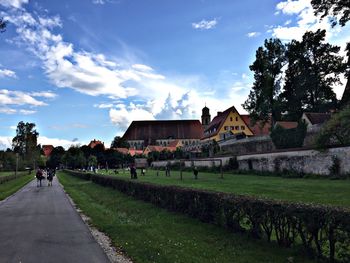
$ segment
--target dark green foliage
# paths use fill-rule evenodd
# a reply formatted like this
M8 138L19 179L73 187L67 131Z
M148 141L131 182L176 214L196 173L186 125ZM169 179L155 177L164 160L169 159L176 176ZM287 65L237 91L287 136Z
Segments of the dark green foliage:
M237 157L233 157L229 159L228 165L224 167L226 171L227 170L231 171L234 170L238 170L239 168L239 164L237 160Z
M50 168L54 169L58 167L62 164L62 156L64 155L65 151L63 147L62 146L58 146L53 149L49 158L46 163L46 166Z
M340 74L345 72L346 66L343 62L343 57L339 55L340 47L331 45L324 42L326 34L326 30L318 30L315 32L306 32L303 37L302 41L293 40L287 46L287 50L286 55L288 63L288 67L286 71L284 90L280 96L284 111L288 112L287 119L296 121L301 118L303 112L326 112L337 107L337 102L336 95L331 87L340 83Z
M116 136L113 140L111 144L111 148L128 148L130 147L128 143L123 138L119 136Z
M327 258L332 261L336 259L345 262L350 255L350 251L344 249L350 247L350 211L332 207L290 203L244 196L198 190L173 186L164 186L147 183L140 183L121 179L110 176L105 176L73 172L72 174L81 178L89 179L98 184L111 187L134 197L172 211L183 213L207 223L219 225L236 232L246 232L255 238L265 239L269 241L276 239L277 243L282 246L289 247L302 243L305 249L319 258Z
M12 175L2 176L0 176L0 184L2 184L9 181L22 177L28 175L28 173L26 172L18 172L16 176L14 172Z
M350 145L350 106L343 110L333 115L331 118L323 127L316 139L316 143L319 148L324 149L328 147L333 145L344 146Z
M307 127L306 123L302 122L299 122L297 127L295 128L289 129L285 129L279 125L277 124L271 131L270 136L276 148L278 149L295 148L302 147L304 139L306 135Z
M278 111L279 107L278 97L281 87L281 78L282 68L285 64L285 47L279 39L270 39L265 41L263 47L259 47L256 53L256 59L249 69L254 72L254 83L248 98L243 105L243 106L250 114L252 118L253 124L259 120L263 125L271 120L273 124L280 114Z
M345 26L345 25L350 19L350 4L348 0L312 0L311 3L315 11L315 15L319 15L320 14L322 18L323 18L329 15L329 16L333 16L332 23L333 27L334 26L339 23L341 26Z
M337 156L333 156L332 159L332 163L333 161L332 165L329 170L330 171L330 175L334 177L335 178L339 176L340 174L340 160Z

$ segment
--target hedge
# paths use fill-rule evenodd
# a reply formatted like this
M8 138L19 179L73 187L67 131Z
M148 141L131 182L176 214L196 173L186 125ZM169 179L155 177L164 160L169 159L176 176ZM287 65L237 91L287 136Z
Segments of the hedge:
M293 203L215 192L172 186L165 186L131 181L109 176L75 172L69 173L87 180L91 179L95 183L105 186L112 187L126 194L169 210L186 214L207 223L219 225L236 232L247 232L253 237L270 241L275 240L280 245L285 247L298 246L302 245L309 254L320 259L326 259L331 262L350 262L350 211L342 208L318 205L312 205Z

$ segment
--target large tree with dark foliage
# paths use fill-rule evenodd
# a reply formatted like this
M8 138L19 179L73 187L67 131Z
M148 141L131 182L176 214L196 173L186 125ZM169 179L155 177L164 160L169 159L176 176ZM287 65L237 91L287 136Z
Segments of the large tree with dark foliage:
M63 147L61 146L57 146L59 147L55 147L52 151L49 158L46 163L47 167L53 168L54 169L60 167L60 166L62 163L62 157L65 153L65 151Z
M336 84L340 83L340 74L345 72L346 65L343 61L343 57L337 54L341 48L324 42L326 34L325 30L318 30L315 32L306 32L301 42L294 40L287 45L287 50L286 54L288 65L285 76L285 84L283 93L281 95L288 117L293 120L299 119L304 111L321 112L326 112L337 107L337 99L332 87Z
M115 136L115 137L112 142L111 144L111 148L129 148L129 144L121 137L119 136Z
M317 15L321 15L322 19L323 18L329 15L333 17L332 21L332 25L334 26L339 23L342 27L343 26L350 20L350 1L348 0L312 0L311 3L315 11L316 16Z
M256 52L256 59L249 69L254 72L254 83L248 98L242 106L250 113L253 122L260 120L263 125L271 119L273 124L279 115L278 108L279 108L278 97L281 87L281 78L282 68L285 64L285 47L279 39L270 39L265 41L264 46L258 48Z

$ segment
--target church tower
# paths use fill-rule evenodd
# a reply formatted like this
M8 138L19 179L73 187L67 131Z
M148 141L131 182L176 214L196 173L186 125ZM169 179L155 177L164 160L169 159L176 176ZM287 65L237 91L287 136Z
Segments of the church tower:
M202 125L205 131L206 127L207 128L211 121L211 116L209 110L209 108L205 106L202 110L202 114L201 119Z

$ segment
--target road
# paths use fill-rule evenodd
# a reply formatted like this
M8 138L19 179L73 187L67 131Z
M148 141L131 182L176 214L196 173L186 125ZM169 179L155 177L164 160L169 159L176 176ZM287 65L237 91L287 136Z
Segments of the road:
M36 187L36 180L32 181L13 196L6 200L0 203L0 262L44 263L85 262L96 262L101 263L109 261L102 249L94 239L89 230L69 201L55 176L52 187L48 187L45 180L42 187Z

